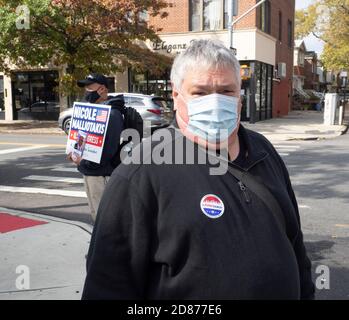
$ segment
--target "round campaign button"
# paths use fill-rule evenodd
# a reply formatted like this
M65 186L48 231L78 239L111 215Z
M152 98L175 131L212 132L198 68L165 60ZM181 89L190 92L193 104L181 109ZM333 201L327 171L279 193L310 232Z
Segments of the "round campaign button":
M218 218L222 216L224 212L224 204L222 200L217 196L212 194L209 194L204 196L201 200L200 205L202 212L208 217L213 219Z

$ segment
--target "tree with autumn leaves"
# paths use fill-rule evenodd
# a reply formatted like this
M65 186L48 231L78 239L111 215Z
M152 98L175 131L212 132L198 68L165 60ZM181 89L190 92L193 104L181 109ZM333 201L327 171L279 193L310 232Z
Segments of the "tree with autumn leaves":
M324 41L324 48L321 59L326 69L339 71L344 69L349 70L349 0L315 0L308 8L296 11L296 38L302 38L310 34Z
M166 2L161 0L21 0L0 0L0 71L9 72L12 65L22 69L40 67L51 65L63 67L60 78L60 85L61 93L68 95L76 95L76 80L91 72L99 72L107 74L123 71L129 66L137 70L149 70L153 73L158 74L162 73L171 62L170 58L154 53L145 46L144 40L158 41L157 30L148 23L148 16L159 16L164 19L167 15L165 10L167 6ZM18 28L18 6L24 6L29 9L30 17L28 29Z

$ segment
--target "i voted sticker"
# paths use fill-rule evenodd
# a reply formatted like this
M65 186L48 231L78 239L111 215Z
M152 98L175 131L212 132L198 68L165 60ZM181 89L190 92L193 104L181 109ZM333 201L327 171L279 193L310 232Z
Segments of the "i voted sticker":
M224 212L224 204L222 200L217 196L212 194L209 194L204 196L201 200L200 205L202 212L208 217L213 219L218 218L222 216Z

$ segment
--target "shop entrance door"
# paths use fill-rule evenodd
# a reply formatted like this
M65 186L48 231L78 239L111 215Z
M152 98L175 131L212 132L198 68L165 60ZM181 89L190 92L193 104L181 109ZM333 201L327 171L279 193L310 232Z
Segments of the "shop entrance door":
M250 108L251 96L250 85L250 81L242 81L241 92L242 106L241 117L241 121L249 121L250 119Z

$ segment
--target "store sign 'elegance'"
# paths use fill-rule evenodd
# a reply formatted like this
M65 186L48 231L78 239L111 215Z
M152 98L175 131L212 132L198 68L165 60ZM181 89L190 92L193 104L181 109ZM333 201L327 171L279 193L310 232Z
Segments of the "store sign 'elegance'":
M166 51L167 53L178 52L185 50L189 44L185 43L168 43L165 41L156 41L158 42L153 42L153 50L156 51Z

